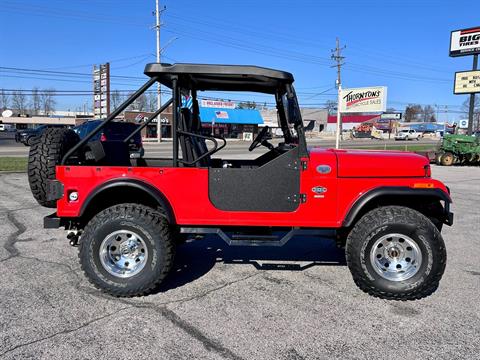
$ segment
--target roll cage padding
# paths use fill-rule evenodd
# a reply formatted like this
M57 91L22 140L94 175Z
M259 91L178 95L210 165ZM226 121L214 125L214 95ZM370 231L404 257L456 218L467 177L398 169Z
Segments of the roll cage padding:
M363 208L371 201L382 196L395 196L402 197L406 196L425 197L425 196L437 199L445 202L445 206L444 211L447 218L449 213L449 206L452 201L449 195L440 189L415 189L407 187L379 187L367 192L358 199L356 201L350 209L344 219L341 227L348 227L354 225L354 221Z
M157 201L159 205L163 208L167 219L170 224L176 224L175 214L169 202L163 193L153 186L140 180L132 179L114 179L102 184L93 190L88 196L83 203L80 210L79 217L83 216L93 200L104 191L117 187L132 187L143 191Z

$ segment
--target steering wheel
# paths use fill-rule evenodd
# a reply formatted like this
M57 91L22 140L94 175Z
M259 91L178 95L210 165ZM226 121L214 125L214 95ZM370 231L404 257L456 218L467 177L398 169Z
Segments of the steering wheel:
M260 145L261 145L263 141L268 140L267 134L268 134L269 127L267 126L265 126L258 134L253 141L248 150L251 152L252 151Z

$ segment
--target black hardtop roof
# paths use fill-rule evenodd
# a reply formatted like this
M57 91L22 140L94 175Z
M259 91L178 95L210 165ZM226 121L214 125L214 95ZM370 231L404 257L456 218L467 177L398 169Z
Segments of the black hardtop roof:
M216 90L247 91L271 93L275 93L277 89L283 89L285 85L293 83L294 79L292 73L262 67L246 65L225 65L203 64L181 64L152 63L146 65L144 73L151 77L157 76L162 84L172 89L172 79L178 75L179 86L185 88L194 88L198 90Z

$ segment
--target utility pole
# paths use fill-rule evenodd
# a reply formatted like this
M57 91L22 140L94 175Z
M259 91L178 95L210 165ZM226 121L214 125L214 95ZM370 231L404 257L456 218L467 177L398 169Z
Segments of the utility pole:
M160 18L162 12L166 10L166 6L161 10L159 10L159 0L156 0L156 11L155 9L156 23L155 27L156 33L156 57L157 63L161 63L160 33L160 29L161 25ZM161 125L161 113L157 118L157 142L162 142ZM161 85L159 81L157 84L157 104L159 110L161 106Z
M475 103L475 98L476 94L471 92L470 96L469 111L469 120L468 124L467 135L472 135L474 117ZM473 71L477 70L478 62L478 54L475 54L473 60Z
M340 135L342 130L341 121L341 114L340 110L341 98L341 66L344 65L343 60L346 58L340 54L347 46L340 48L340 42L338 36L336 39L336 48L332 52L331 58L336 62L337 72L337 78L336 83L338 89L337 112L336 138L336 149L339 149Z

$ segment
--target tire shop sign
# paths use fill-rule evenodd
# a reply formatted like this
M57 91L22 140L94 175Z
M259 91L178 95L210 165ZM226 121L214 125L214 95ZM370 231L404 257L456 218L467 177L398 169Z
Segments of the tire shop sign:
M368 87L362 88L342 89L340 96L341 100L340 105L340 113L352 113L375 112L385 112L386 108L387 94L387 87Z
M452 57L479 54L480 52L480 27L476 27L460 30L452 31L450 39L450 51L449 55Z

